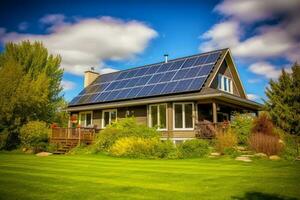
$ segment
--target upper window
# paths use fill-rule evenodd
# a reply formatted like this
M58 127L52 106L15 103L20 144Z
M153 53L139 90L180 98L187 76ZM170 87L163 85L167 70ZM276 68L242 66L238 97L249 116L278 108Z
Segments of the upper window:
M173 106L174 114L174 129L188 129L192 130L194 126L193 119L193 103L174 103L174 108Z
M158 104L154 105L150 105L149 108L149 126L152 127L157 127L159 131L160 130L166 130L166 121L167 123L166 108L167 110L166 104Z
M117 110L115 109L111 110L104 110L102 113L102 128L105 128L108 124L109 126L112 122L116 121L117 117Z
M92 124L92 112L90 111L88 112L80 112L80 117L79 122L81 126L86 127L91 126Z
M232 86L232 82L231 78L228 77L221 74L219 74L218 77L218 89L219 89L226 92L233 93Z

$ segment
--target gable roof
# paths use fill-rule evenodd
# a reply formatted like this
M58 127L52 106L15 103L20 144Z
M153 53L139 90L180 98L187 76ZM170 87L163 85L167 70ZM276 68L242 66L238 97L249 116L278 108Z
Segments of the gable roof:
M208 79L212 73L220 64L228 52L228 48L214 51L171 60L166 63L162 62L143 66L101 75L92 83L84 89L70 102L69 106L74 106L90 104L95 104L127 100L144 98L167 95L199 92L207 82Z

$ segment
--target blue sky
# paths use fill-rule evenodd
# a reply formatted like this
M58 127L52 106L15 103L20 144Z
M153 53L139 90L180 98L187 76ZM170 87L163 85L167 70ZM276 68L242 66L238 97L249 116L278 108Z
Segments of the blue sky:
M83 71L94 66L98 72L105 73L162 61L164 53L168 53L170 59L226 47L231 48L239 73L249 98L258 101L265 97L264 91L270 78L275 79L279 76L281 67L289 70L291 63L299 61L300 49L300 27L299 18L300 0L281 1L277 0L247 0L241 1L235 0L213 1L84 1L2 1L0 11L0 51L8 40L16 42L25 39L42 41L52 54L60 54L63 60L61 65L65 70L63 82L64 94L67 100L71 100L83 87Z

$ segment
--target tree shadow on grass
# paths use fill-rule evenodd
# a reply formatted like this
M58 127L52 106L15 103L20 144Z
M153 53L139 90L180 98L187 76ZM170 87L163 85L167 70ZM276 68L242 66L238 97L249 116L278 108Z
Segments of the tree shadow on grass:
M300 200L297 198L290 197L274 194L270 194L258 192L248 192L242 197L237 197L233 196L232 199L237 200Z

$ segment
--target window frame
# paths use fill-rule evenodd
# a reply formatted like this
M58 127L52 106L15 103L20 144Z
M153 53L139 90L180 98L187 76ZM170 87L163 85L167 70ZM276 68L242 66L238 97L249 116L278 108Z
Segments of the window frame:
M107 110L102 110L102 114L101 127L103 129L107 127L104 125L104 116L105 112L109 112L109 124L108 125L112 124L111 123L111 113L115 111L116 113L116 120L115 120L116 122L118 117L117 116L117 109L105 109Z
M194 102L177 102L173 103L173 130L194 130L195 126L195 120L194 116L195 114L194 105L195 107ZM185 117L185 105L187 104L192 104L192 128L186 128ZM175 123L175 105L181 105L182 107L182 127L184 128L176 128Z
M148 105L148 125L149 127L153 127L152 124L151 108L151 107L156 106L157 106L157 122L158 126L157 130L160 131L167 131L168 129L168 114L167 109L168 111L167 103L159 103L157 104L152 104ZM161 105L165 105L166 109L166 127L164 128L159 128L160 122L160 110L159 106Z
M79 112L79 120L78 124L81 126L85 127L89 126L85 123L87 123L87 119L86 114L91 114L91 124L89 125L93 125L93 111L82 111L84 112ZM85 118L84 125L81 124L81 115L84 114L85 116Z
M223 74L218 74L218 89L225 92L233 94L233 82L232 78L229 77ZM225 78L227 79L226 84L227 82L226 86L227 84L227 90L225 90L224 80Z

